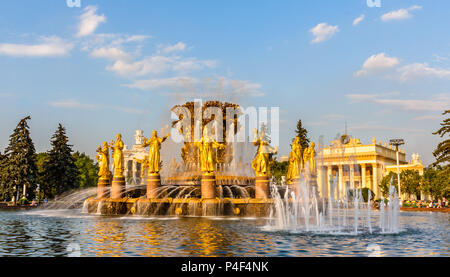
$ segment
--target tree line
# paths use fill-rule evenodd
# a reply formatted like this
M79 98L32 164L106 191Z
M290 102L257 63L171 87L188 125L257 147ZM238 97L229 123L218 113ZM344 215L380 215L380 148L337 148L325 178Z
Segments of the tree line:
M74 152L66 134L66 130L60 123L50 140L51 150L37 154L30 133L30 129L27 122L32 119L29 115L19 121L9 138L9 145L5 148L3 155L0 151L0 201L11 201L18 202L20 198L21 203L34 199L40 200L53 198L64 192L75 189L95 186L97 182L97 176L98 166L86 153Z

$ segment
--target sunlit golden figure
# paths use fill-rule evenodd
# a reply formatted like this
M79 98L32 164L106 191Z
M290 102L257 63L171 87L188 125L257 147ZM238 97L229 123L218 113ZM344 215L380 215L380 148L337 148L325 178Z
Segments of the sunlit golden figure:
M304 150L303 158L303 162L306 167L307 162L308 164L309 162L309 172L311 173L315 173L316 168L315 157L315 143L313 142L311 142L310 146Z
M124 161L123 152L124 144L121 137L121 134L117 134L115 143L113 140L110 145L110 146L113 151L113 155L114 177L123 177L124 165Z
M261 131L258 135L257 129L254 129L255 136L253 144L258 147L256 155L252 162L252 166L257 176L265 176L269 174L269 162L270 154L276 154L278 150L278 146L274 148L269 145L269 143L265 137L265 132Z
M159 174L160 170L160 151L161 145L169 136L169 134L163 137L164 138L159 138L157 134L157 131L154 130L152 133L152 137L148 139L144 139L144 141L142 146L145 147L150 146L147 160L148 172L149 175L154 174Z
M204 133L200 141L196 142L195 144L200 151L200 163L201 171L208 174L215 172L215 166L216 162L214 158L214 153L213 149L217 148L224 149L225 145L218 142L212 137L206 129L205 129Z
M97 150L97 156L96 156L99 167L98 175L100 179L105 179L109 180L111 175L111 173L109 169L109 147L107 142L103 142L103 147L99 146Z
M289 164L287 178L288 181L291 181L296 178L299 178L302 171L304 165L302 157L302 149L300 143L300 138L296 137L292 145L292 148L289 159Z

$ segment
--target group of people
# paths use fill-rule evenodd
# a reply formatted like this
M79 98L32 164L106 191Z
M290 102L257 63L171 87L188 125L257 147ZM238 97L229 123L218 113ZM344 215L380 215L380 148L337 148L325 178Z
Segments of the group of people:
M447 199L445 198L441 199L443 200L435 201L425 201L419 200L405 201L403 204L403 206L407 207L418 208L449 208L449 203Z

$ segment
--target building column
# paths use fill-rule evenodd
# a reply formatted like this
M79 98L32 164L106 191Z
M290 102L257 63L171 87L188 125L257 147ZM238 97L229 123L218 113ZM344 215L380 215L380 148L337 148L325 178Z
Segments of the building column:
M338 194L337 200L338 199L344 196L344 185L343 178L344 180L343 171L343 166L342 164L338 166L338 185L338 190L336 191L340 192Z
M327 190L328 194L327 194L329 199L331 199L332 187L331 189L332 173L332 168L331 166L327 166L326 169L327 174L326 178L327 182L327 188L328 188Z
M365 188L366 186L366 164L362 163L364 164L361 164L361 188Z
M327 194L326 189L326 184L324 181L323 167L321 166L320 165L317 169L318 174L317 177L317 187L320 197L326 197Z
M373 174L372 178L373 178L372 186L371 190L376 194L376 197L380 198L380 191L378 183L378 166L375 162L373 165L372 163Z

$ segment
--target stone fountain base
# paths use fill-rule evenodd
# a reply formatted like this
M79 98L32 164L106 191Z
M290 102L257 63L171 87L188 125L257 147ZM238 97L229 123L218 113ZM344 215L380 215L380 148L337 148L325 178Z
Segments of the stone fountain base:
M180 199L167 198L161 199L127 198L117 199L106 198L98 199L91 198L87 200L86 208L89 213L95 213L105 215L136 215L149 216L153 215L194 216L230 216L253 217L268 217L273 203L273 199L256 199L252 198L234 199L229 198L201 199L198 198Z

